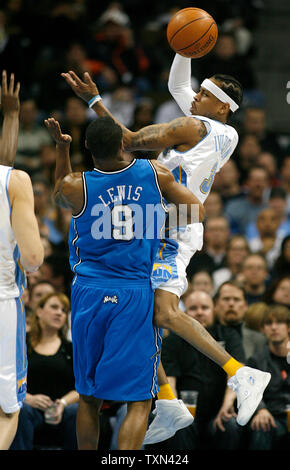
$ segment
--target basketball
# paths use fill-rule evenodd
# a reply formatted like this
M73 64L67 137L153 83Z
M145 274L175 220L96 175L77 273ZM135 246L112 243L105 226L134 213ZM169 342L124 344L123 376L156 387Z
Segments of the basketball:
M185 8L175 13L169 22L167 28L167 39L170 46L175 52L183 56L191 58L198 58L202 57L211 51L215 44L218 36L218 29L215 21L210 14L203 10L198 8Z

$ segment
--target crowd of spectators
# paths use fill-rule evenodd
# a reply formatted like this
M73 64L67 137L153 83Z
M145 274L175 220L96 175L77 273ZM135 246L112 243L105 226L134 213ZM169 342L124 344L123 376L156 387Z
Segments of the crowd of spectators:
M166 26L172 14L180 8L192 6L191 2L181 1L138 2L138 14L133 0L105 4L91 0L45 0L37 3L30 0L7 0L1 3L0 16L0 68L14 73L21 84L21 104L19 140L15 166L28 172L32 179L35 201L35 210L45 250L45 260L39 271L29 276L24 298L27 314L27 329L32 328L38 300L52 292L62 293L69 299L72 276L69 265L67 243L71 212L56 206L52 199L55 162L55 147L42 121L51 115L60 121L63 131L72 135L71 158L73 172L92 169L92 161L84 145L84 130L95 114L80 100L76 98L59 74L70 69L81 74L87 70L99 86L104 102L118 119L133 131L150 124L168 121L182 114L168 93L167 80L174 53L169 47L166 38ZM213 52L198 61L192 61L192 82L194 89L206 77L218 72L233 75L244 85L244 103L230 123L239 131L239 144L233 156L216 176L211 192L205 203L206 214L203 250L193 256L187 270L189 284L188 301L192 290L206 293L214 317L223 325L213 306L223 282L236 281L243 285L244 307L240 313L245 315L245 328L261 334L262 314L267 306L279 305L286 309L289 321L290 290L290 138L268 128L264 107L265 97L261 91L252 64L257 52L252 35L259 22L259 14L263 4L250 0L208 0L202 3L202 8L210 12L219 25L219 38ZM103 415L103 425L110 436L112 416L120 407L106 403ZM111 445L110 438L102 440L104 447ZM30 400L25 410L35 406L35 402ZM289 388L284 385L284 392L288 394L290 404ZM65 339L71 340L69 327ZM223 336L219 327L215 334ZM245 352L241 344L241 360Z

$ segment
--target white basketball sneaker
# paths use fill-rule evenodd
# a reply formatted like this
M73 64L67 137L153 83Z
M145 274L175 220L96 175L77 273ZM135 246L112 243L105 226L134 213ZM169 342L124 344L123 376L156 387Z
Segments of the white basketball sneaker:
M182 400L176 400L178 399L170 400L162 399L156 401L153 413L156 416L150 425L146 433L143 445L152 444L163 441L173 436L177 431L190 425L194 419Z
M234 376L229 379L228 386L234 390L237 395L237 405L238 409L237 422L242 426L246 425L254 413L263 397L263 393L271 378L271 374L267 372L263 372L257 369L251 368L247 366L240 367Z

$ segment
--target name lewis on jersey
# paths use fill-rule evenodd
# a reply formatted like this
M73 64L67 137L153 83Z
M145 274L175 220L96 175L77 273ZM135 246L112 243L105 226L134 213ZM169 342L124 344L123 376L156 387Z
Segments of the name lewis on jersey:
M109 188L101 194L98 197L102 203L105 207L118 202L122 203L123 200L134 201L138 201L141 195L143 188L142 186L133 187L132 185L117 185L117 186Z

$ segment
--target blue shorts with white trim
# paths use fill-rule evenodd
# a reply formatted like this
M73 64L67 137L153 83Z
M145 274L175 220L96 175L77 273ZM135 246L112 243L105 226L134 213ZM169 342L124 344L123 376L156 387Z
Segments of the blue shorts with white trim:
M108 279L100 282L88 282L78 277L72 286L71 295L72 310L71 319L75 381L77 393L102 399L118 401L140 401L153 398L159 390L157 373L161 349L162 331L153 325L153 309L154 293L149 283L123 286Z

